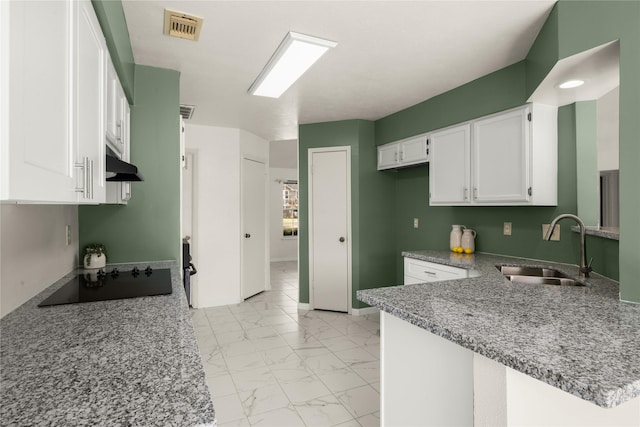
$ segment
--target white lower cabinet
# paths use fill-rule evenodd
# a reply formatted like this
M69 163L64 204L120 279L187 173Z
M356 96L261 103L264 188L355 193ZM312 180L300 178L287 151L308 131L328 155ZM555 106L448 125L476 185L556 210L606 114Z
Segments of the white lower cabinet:
M557 107L538 104L530 104L447 128L431 133L431 151L429 181L430 205L483 205L487 206L506 205L534 205L557 206Z
M105 110L104 105L106 44L90 0L62 1L0 1L0 88L2 92L0 104L1 201L33 203L69 204L100 203L105 200L105 151L104 144Z
M613 408L603 408L483 356L388 313L381 312L380 326L381 370L381 427L412 426L481 426L504 427L529 426L640 426L640 396Z
M382 145L378 147L378 170L392 169L405 167L427 163L429 160L429 137L425 134Z
M404 257L404 285L461 279L479 276L479 272L475 270L471 270L453 267L446 265L419 260L412 258Z

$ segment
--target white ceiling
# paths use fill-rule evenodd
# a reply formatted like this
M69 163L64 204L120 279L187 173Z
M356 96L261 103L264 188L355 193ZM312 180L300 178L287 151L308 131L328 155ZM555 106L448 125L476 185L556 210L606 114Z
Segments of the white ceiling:
M299 124L349 119L376 120L523 59L556 0L447 1L195 1L122 0L136 63L180 70L180 102L197 106L191 123L245 129L269 141L297 139ZM264 98L247 95L247 90L288 31L295 31L339 42L338 46L327 53L279 99ZM199 41L194 42L162 35L164 7L204 17L204 22Z

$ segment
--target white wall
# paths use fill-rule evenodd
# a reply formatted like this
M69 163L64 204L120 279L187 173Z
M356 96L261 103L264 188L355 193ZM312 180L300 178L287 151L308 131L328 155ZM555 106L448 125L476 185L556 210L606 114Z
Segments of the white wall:
M297 180L297 169L281 168L269 168L269 211L270 223L269 227L270 233L270 261L293 261L298 259L298 238L283 238L282 233L282 181L289 180Z
M185 124L185 146L187 151L195 153L194 208L194 227L192 246L193 262L198 271L193 289L193 307L206 307L239 303L241 299L241 231L240 192L241 160L243 155L264 159L268 163L268 146L266 141L248 132L238 129Z
M76 206L28 205L2 204L0 208L0 318L4 316L76 268L78 264L78 211ZM70 226L72 239L70 245L66 245L66 225Z

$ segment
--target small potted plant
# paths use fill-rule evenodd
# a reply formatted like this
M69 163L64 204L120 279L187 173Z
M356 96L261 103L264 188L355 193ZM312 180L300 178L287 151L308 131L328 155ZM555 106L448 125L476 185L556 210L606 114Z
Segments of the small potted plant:
M84 254L84 269L97 269L104 268L106 264L106 249L104 245L97 243L92 244L85 245Z

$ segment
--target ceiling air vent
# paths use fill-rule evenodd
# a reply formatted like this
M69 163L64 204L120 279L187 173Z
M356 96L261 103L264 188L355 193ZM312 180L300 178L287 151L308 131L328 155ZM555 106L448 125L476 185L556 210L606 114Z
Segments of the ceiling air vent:
M168 9L165 9L164 22L164 34L175 37L182 38L194 41L198 40L202 24L203 18Z
M183 119L187 120L191 119L192 116L196 106L190 105L181 104L180 107L180 115L181 115Z

